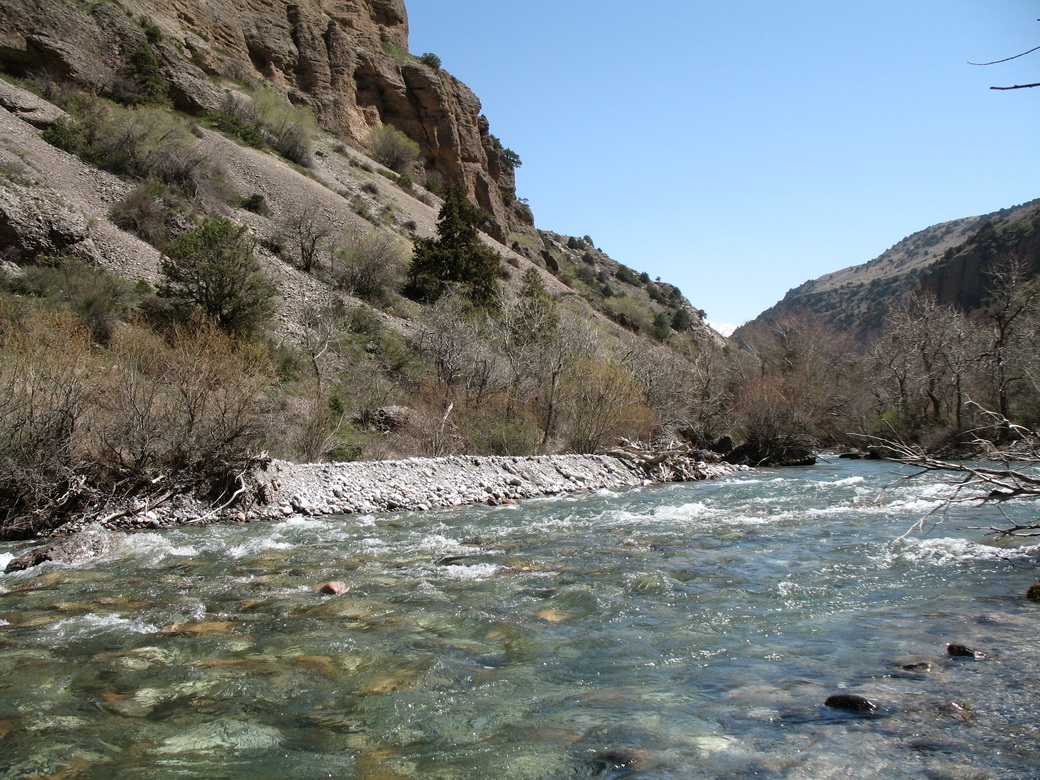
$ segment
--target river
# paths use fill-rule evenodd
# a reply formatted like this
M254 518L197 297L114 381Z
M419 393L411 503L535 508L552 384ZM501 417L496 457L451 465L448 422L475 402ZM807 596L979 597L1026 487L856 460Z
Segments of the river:
M900 466L837 460L802 469L764 470L712 482L677 484L426 513L293 519L275 524L225 525L136 533L112 554L75 568L52 564L0 576L0 778L408 778L522 780L558 778L1040 778L1040 607L1023 597L1036 578L1039 547L1001 542L964 526L993 523L996 509L961 507L943 523L901 541L897 538L942 495L936 482L899 482ZM861 694L879 705L865 715L823 705L829 695ZM947 643L967 644L988 658L951 658ZM346 595L320 595L316 589L328 580L347 583ZM0 567L30 544L0 544ZM1021 503L1007 511L1035 517L1035 504Z

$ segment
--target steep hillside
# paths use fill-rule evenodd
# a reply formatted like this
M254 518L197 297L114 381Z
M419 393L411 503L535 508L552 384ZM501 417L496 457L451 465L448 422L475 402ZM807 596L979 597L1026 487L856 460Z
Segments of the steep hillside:
M789 291L782 300L748 324L774 322L785 315L801 311L809 312L828 325L864 337L879 326L892 303L924 286L937 292L943 301L969 308L978 304L985 295L985 268L1000 254L1016 250L1036 258L1039 239L1040 199L989 214L941 223L912 234L869 262L824 275Z
M309 106L321 127L337 138L361 144L373 127L385 123L407 134L422 150L412 175L417 182L462 182L471 198L490 215L487 231L500 242L511 243L519 236L533 235L531 211L515 198L513 170L518 159L491 134L479 100L465 85L440 68L436 58L409 55L407 14L402 0L306 0L290 3L268 3L257 0L194 0L76 3L65 0L6 0L0 6L0 70L39 82L71 84L119 99L136 92L151 96L143 77L165 79L167 95L177 108L199 116L227 108L230 95L239 87L262 85L297 105ZM158 71L148 75L153 62Z

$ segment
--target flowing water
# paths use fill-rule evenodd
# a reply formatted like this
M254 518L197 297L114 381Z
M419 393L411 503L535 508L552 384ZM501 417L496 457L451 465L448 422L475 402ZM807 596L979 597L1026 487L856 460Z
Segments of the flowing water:
M802 469L764 470L716 482L680 484L432 513L300 519L271 525L217 526L139 533L110 555L75 568L52 564L0 577L0 778L490 778L496 780L555 778L1040 778L1040 607L1023 597L1037 577L1038 548L999 542L965 526L991 524L997 510L964 508L928 533L896 539L936 502L940 489L935 483L892 483L901 472L891 464L841 461ZM823 705L834 693L860 693L880 706L862 715ZM947 656L951 641L986 652L985 660ZM333 579L349 585L346 595L318 595L316 587ZM0 567L28 545L0 545ZM1007 510L1035 518L1035 506L1024 502Z

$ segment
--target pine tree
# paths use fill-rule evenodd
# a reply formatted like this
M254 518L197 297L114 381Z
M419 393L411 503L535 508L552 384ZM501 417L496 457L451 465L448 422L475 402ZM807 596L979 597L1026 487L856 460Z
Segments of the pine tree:
M417 239L412 261L409 267L407 293L412 298L426 302L437 301L451 286L457 286L476 306L493 307L497 301L499 268L498 256L480 242L477 228L483 217L481 210L467 201L460 184L452 183L446 190L437 225L438 239Z

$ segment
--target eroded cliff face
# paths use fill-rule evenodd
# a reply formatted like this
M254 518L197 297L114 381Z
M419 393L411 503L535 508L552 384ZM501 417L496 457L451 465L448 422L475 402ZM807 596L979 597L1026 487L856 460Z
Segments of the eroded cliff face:
M309 105L323 128L345 139L361 143L373 125L384 123L400 129L421 145L421 159L415 180L460 181L489 216L488 233L505 242L511 233L533 235L533 219L527 206L514 201L514 172L494 143L477 97L455 77L408 54L408 20L403 0L302 0L288 3L259 0L132 0L79 5L68 0L5 0L0 6L0 64L11 73L71 82L103 92L126 76L130 55L147 42L158 58L163 75L171 82L170 95L179 108L199 114L221 108L227 92L226 80L242 82L263 80L297 104Z

